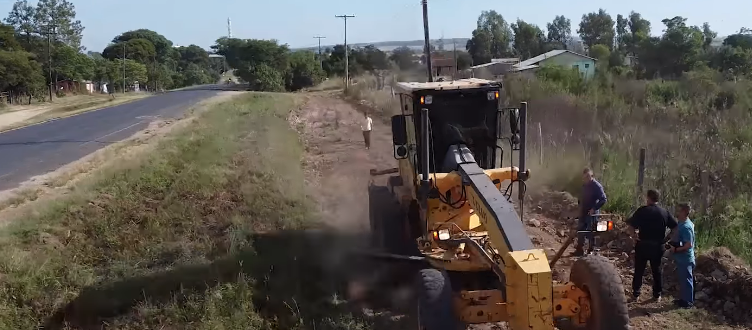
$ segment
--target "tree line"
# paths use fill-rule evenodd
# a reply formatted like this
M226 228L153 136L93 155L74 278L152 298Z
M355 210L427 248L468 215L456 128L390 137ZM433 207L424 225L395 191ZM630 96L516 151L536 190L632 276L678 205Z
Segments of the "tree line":
M625 16L618 13L615 19L602 8L595 12L584 14L576 31L582 43L574 42L571 20L563 16L556 16L546 27L546 32L540 27L520 19L511 24L504 19L502 15L493 10L482 12L478 19L476 28L466 46L474 64L489 63L492 58L519 57L524 60L555 49L564 49L588 55L599 60L599 68L630 75L636 78L675 78L684 73L700 67L706 66L732 76L752 74L752 30L741 28L738 33L726 37L720 47L714 47L713 42L718 37L707 22L700 26L688 25L686 18L679 16L663 19L663 33L659 36L652 36L651 23L634 10Z
M121 33L115 37L110 45L100 52L87 51L81 44L84 27L76 17L75 7L69 0L40 0L33 6L26 0L17 0L8 15L0 25L0 90L9 93L8 102L31 102L32 97L43 101L48 93L48 89L59 81L68 80L80 81L89 80L100 86L106 82L113 88L121 90L123 85L131 86L137 82L143 87L171 89L189 85L216 82L223 67L222 59L211 61L206 50L198 46L174 47L171 41L154 31L143 29Z

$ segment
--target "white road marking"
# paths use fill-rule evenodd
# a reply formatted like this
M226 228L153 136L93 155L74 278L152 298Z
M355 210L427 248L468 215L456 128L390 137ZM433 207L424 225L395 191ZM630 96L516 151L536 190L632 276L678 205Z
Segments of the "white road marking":
M138 125L142 123L144 123L140 121L136 123L115 131L99 137L93 140L80 144L79 147L80 147L93 142L98 142L99 140L115 134L121 132Z

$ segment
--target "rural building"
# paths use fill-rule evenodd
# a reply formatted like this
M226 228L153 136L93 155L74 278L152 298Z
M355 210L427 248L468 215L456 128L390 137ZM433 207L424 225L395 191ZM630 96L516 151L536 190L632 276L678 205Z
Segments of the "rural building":
M501 58L497 59L493 59L488 63L473 66L467 69L469 77L488 79L493 80L498 79L505 74L513 70L514 66L519 62L519 58Z
M454 77L456 73L456 64L454 58L432 58L431 60L432 64L433 76L436 77L442 76L447 77Z
M595 72L595 64L596 60L590 57L567 50L553 50L521 62L515 65L513 71L522 73L531 72L543 65L556 65L578 69L583 76L587 79L591 78Z

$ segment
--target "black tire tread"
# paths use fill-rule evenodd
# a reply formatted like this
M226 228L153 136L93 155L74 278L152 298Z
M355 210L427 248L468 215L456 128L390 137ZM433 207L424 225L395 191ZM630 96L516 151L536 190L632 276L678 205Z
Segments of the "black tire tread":
M629 330L629 314L622 281L616 269L610 261L603 256L589 255L576 260L571 269L570 279L575 285L581 288L587 286L591 299L591 317L585 329L592 330Z
M453 304L453 294L449 278L446 272L431 268L427 268L419 271L416 281L416 285L419 308L418 316L423 330L456 330L461 328L459 321L454 313Z

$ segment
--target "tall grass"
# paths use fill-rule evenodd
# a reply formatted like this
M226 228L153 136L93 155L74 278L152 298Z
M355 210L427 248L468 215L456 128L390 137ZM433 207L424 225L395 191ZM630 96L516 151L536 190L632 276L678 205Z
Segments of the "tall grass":
M331 287L314 252L324 244L295 233L316 223L316 217L306 197L301 162L302 150L297 133L291 129L286 119L300 99L293 95L247 94L221 104L206 112L188 128L166 138L152 154L128 160L93 177L70 196L33 213L4 229L0 236L0 329L60 328L65 324L77 328L145 329L260 329L345 328L344 324L362 326L356 318L331 301Z
M646 148L646 168L644 189L657 189L662 192L664 205L671 209L679 202L691 202L695 208L692 218L696 223L698 244L701 249L724 245L747 260L752 260L752 81L740 78L733 82L724 80L722 75L705 67L687 73L677 80L634 80L599 70L593 79L586 80L578 74L560 67L542 67L535 76L507 76L503 82L507 105L513 106L522 101L529 102L529 163L535 172L532 185L542 185L579 194L579 177L583 166L592 166L606 188L609 198L606 210L627 216L638 207L637 184L639 149ZM399 112L399 100L392 97L389 88L377 89L375 77L366 76L348 90L347 96L375 110L377 114L387 117ZM416 75L408 76L394 74L391 81L420 81ZM707 185L703 185L703 173L708 173ZM538 154L542 147L544 156L542 162Z
M736 82L724 82L721 75L709 69L700 69L685 74L681 79L673 81L635 81L600 72L589 82L576 75L561 74L565 69L551 67L542 69L536 77L508 77L504 83L510 105L523 100L529 102L531 127L541 126L543 146L535 140L532 147L555 151L543 159L549 170L568 158L569 170L555 169L564 176L548 181L554 188L576 192L572 177L577 177L582 166L593 166L604 184L610 199L605 209L627 216L636 208L636 183L639 149L647 149L645 189L655 188L662 192L664 205L671 208L679 202L691 202L696 208L692 217L697 225L698 245L702 248L724 245L750 262L752 255L752 210L749 192L752 185L752 117L751 81L741 79ZM708 173L707 185L703 185L703 172Z

